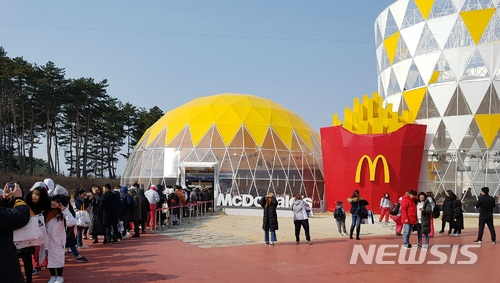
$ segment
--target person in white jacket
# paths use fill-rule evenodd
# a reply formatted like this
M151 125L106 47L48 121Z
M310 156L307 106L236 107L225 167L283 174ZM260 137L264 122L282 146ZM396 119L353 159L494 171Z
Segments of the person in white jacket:
M149 190L145 192L145 196L148 200L150 205L149 226L153 231L156 227L155 228L156 218L156 212L157 204L160 200L160 197L157 191L157 187L154 185L152 185Z
M295 229L296 244L300 244L300 231L303 226L305 233L306 237L306 241L309 245L313 245L310 238L308 215L307 210L311 208L308 203L303 200L301 195L297 194L294 198L292 205L292 210L294 215L293 217Z
M63 195L56 195L51 198L51 209L46 213L45 218L47 230L48 240L46 244L46 248L48 252L48 264L47 266L50 272L51 277L50 278L49 283L64 283L63 274L63 270L65 259L66 228L72 226L76 225L76 220L68 209L67 209L69 202L68 198Z

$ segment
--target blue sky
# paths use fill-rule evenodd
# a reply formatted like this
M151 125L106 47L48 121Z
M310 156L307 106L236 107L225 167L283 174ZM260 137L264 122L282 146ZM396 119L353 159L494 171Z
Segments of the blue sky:
M21 56L40 65L50 61L66 69L67 78L92 77L98 80L109 79L108 95L144 108L157 106L166 112L197 97L229 92L252 94L273 100L298 114L315 129L331 125L331 116L335 113L342 114L344 107L352 107L352 99L377 90L377 76L373 25L378 14L394 0L369 0L351 1L329 0L266 0L238 1L234 0L134 1L130 0L88 1L53 0L35 1L2 0L0 4L0 43L11 57Z

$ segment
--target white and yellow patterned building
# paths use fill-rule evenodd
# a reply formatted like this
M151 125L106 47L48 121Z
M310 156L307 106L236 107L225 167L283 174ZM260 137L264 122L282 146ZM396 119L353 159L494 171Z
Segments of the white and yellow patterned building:
M416 123L427 124L426 150L421 178L420 190L432 190L439 193L449 189L459 194L471 187L472 195L476 196L484 185L490 187L490 193L498 194L500 183L500 141L499 137L500 121L500 19L499 0L397 0L380 14L375 23L376 50L379 92L385 99L386 103L393 103L393 109L398 111L409 110L416 113Z

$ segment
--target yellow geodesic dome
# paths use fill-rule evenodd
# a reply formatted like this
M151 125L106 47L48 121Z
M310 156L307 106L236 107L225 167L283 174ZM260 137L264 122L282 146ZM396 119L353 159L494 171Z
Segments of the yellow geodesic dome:
M167 113L151 127L147 130L138 144L145 140L147 147L166 129L165 146L169 145L179 133L187 127L192 138L193 146L197 146L201 140L213 125L217 128L226 146L228 146L242 126L246 128L256 143L261 146L270 127L276 132L286 147L292 148L292 132L295 131L309 148L312 148L311 135L317 135L313 129L308 125L296 114L278 104L266 99L251 95L224 93L195 99Z
M184 175L186 167L200 168L212 164L216 169L214 184L221 193L258 195L264 192L273 191L278 194L291 196L299 192L318 201L323 191L323 183L320 140L319 136L301 117L282 106L270 100L252 95L226 93L197 98L168 112L147 130L137 144L129 159L125 173L122 178L122 183L129 184L139 180L146 186L153 183L176 184L182 185L189 178Z

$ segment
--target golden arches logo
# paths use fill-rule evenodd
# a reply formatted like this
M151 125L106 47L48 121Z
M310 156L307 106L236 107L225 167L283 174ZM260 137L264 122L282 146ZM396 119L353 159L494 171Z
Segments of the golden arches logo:
M361 176L361 171L364 161L366 160L368 164L369 171L370 177L370 181L374 181L375 179L376 168L379 160L381 160L383 165L384 171L384 183L389 183L390 181L389 169L388 164L386 158L382 155L377 155L373 161L368 155L363 155L358 162L357 168L356 170L355 181L356 183L360 183Z

